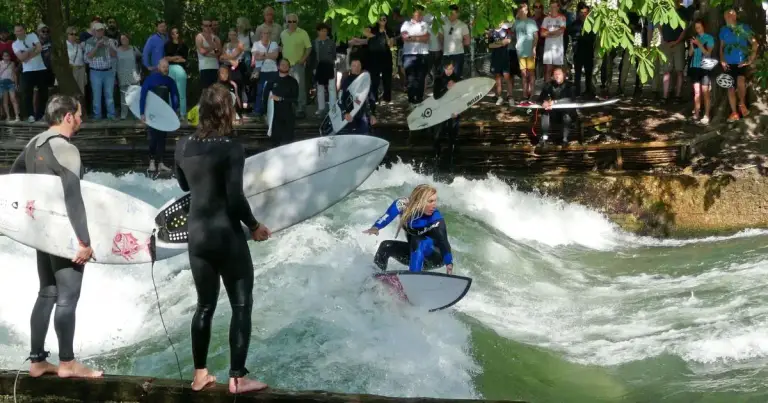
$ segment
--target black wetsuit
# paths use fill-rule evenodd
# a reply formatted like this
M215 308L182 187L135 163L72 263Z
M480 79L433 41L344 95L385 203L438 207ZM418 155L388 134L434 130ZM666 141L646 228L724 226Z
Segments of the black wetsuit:
M230 377L243 377L247 372L245 365L251 330L252 293L254 278L253 267L245 233L240 222L254 230L260 225L252 213L243 191L243 173L245 157L243 146L227 137L210 136L204 139L193 135L182 138L176 146L174 167L179 185L185 191L190 191L190 202L188 218L188 254L198 297L198 305L192 321L191 330L193 361L196 369L205 369L211 330L211 321L218 301L220 277L223 281L232 309L229 341L231 358Z
M433 143L435 158L435 172L452 171L454 150L456 138L459 130L459 118L449 118L448 120L437 125L432 129L434 134L434 143ZM455 83L461 80L455 72L451 76L446 76L443 69L436 78L433 85L434 99L440 99L448 90L448 84L451 80ZM447 156L442 155L442 140L448 139L448 149Z
M298 102L299 88L297 81L289 75L284 76L278 76L278 78L268 83L264 91L267 97L271 90L273 95L283 98L279 101L274 101L274 114L272 122L271 138L273 142L273 146L276 147L293 142L294 138L294 130L296 118L296 103Z
M368 135L371 131L371 104L369 95L368 99L360 101L361 107L353 117L351 122L349 122L336 134L361 134ZM357 101L351 99L352 96L348 89L351 84L359 75L355 75L351 73L342 80L341 87L342 93L340 99L340 104L343 116L352 112Z
M541 119L541 136L539 136L539 144L543 144L543 142L547 140L551 122L553 120L561 122L563 127L563 143L567 143L570 130L570 126L573 122L578 120L576 109L553 109L549 111L543 109ZM558 103L563 103L572 102L574 95L574 87L572 83L564 80L562 84L558 84L555 80L551 80L542 90L539 97L539 102L542 103L549 100Z
M54 326L58 341L60 361L66 362L74 359L73 342L75 330L75 313L81 289L84 266L73 263L71 259L60 257L37 251L37 266L40 285L38 296L31 315L31 344L30 361L35 362L42 362L49 354L43 350L54 303L56 307ZM27 173L55 175L60 177L62 183L67 214L79 244L83 246L90 246L86 213L80 190L80 180L83 174L79 151L67 138L52 130L48 130L33 138L12 165L10 173Z

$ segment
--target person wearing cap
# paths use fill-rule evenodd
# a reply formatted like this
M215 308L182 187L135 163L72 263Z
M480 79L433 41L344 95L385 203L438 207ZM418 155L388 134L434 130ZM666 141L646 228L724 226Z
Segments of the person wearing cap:
M160 60L165 57L165 45L168 40L167 31L167 23L163 20L156 21L156 32L147 39L143 49L142 61L144 66L152 72L157 70L157 66Z
M23 112L28 118L28 122L32 123L38 120L42 120L45 110L45 106L48 99L47 69L41 56L42 52L42 45L40 40L34 32L27 34L25 25L21 24L17 24L14 28L14 33L17 39L12 46L14 52L22 64L21 85L22 92ZM36 87L38 91L38 96L35 100L34 93ZM33 104L36 100L37 106L36 109Z
M47 85L52 88L55 84L55 78L52 65L52 44L50 32L50 28L44 23L39 23L36 32L42 44L42 51L41 56L47 69Z
M108 119L116 120L114 96L114 88L116 76L113 68L112 59L117 56L117 43L113 40L105 36L105 32L106 26L99 21L91 25L94 31L94 35L85 42L85 52L86 62L90 67L89 79L91 84L94 119L99 120L102 116L102 94L106 103L107 115Z
M511 67L507 47L512 41L509 23L501 23L498 29L492 30L488 33L489 39L489 47L491 50L491 72L494 76L496 83L496 90L497 100L496 105L501 106L504 102L502 86L502 76L507 84L507 94L510 107L514 104L512 93L513 89L513 79L510 73Z

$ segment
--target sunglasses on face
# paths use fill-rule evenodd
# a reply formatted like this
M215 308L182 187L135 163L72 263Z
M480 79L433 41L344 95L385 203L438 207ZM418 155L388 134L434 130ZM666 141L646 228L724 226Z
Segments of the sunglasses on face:
M297 23L297 21L295 20L288 20L287 23Z
M207 28L212 26L212 24L208 23L210 24L202 24L203 27Z

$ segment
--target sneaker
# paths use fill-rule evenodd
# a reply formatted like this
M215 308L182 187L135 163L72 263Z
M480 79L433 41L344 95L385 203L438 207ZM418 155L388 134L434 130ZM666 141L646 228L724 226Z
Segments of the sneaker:
M508 97L508 101L510 106L515 106L515 102L513 98L513 97L509 96L511 97Z
M166 166L162 163L162 162L158 164L158 169L159 171L168 172L172 170Z
M34 123L35 121L35 120L34 116L29 116L27 120L28 123Z
M496 103L497 106L501 106L502 105L504 101L502 97L498 95Z
M700 123L704 125L707 125L709 122L709 117L705 115L704 118L703 116L699 122Z
M750 113L748 109L745 104L740 104L739 107L740 112L742 117L747 117Z
M728 117L727 121L730 122L734 122L740 120L740 117L738 113L734 112Z
M148 166L148 171L156 171L156 167L155 162L154 160L150 160L149 167Z

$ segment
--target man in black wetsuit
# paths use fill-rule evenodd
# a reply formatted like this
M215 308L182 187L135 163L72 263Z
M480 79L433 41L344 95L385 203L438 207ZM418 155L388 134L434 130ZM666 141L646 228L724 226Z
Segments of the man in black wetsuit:
M37 266L40 288L31 316L31 329L30 376L37 377L47 373L57 373L61 377L100 377L103 371L95 371L74 360L73 341L75 330L75 313L80 293L85 264L92 256L86 213L80 190L80 182L83 172L78 149L70 143L70 139L80 127L82 110L77 98L56 94L48 103L45 112L45 118L49 126L48 130L32 138L11 167L10 173L22 173L56 175L61 179L67 213L79 245L76 255L72 260L37 251ZM46 361L49 353L44 350L44 344L55 303L54 327L58 339L60 363L58 367Z
M433 127L434 135L435 168L436 173L444 170L450 171L453 166L453 155L455 142L459 129L459 118L454 114L452 118ZM441 72L435 80L433 86L433 97L438 100L461 79L455 72L454 62L450 59L446 59ZM447 158L441 158L442 141L447 138L448 142L448 149Z
M273 142L273 147L278 147L282 145L288 144L294 141L294 130L296 118L296 103L298 102L299 88L298 82L294 78L290 76L290 62L284 58L279 62L277 79L268 83L264 91L266 94L273 93L270 97L274 102L274 112L272 123L271 137Z
M562 123L563 131L562 145L568 145L568 137L570 130L570 126L574 121L578 121L576 109L552 109L553 104L562 103L573 102L574 94L573 84L565 80L565 75L562 67L556 67L553 72L553 78L542 90L539 97L539 101L544 108L541 118L541 136L539 137L538 146L543 146L547 140L551 121L554 120Z
M355 101L350 100L351 94L348 89L351 84L362 72L362 63L360 59L353 59L350 63L350 73L342 81L341 87L342 93L340 101L344 118L348 123L336 134L358 134L367 135L371 133L372 125L376 125L376 118L373 116L371 108L375 106L370 101L370 93L367 100L361 101L361 107L353 118L351 114L354 108Z
M254 217L243 191L244 147L232 139L234 110L228 89L216 83L203 91L200 101L200 118L196 133L179 140L175 153L175 168L177 180L182 190L191 192L187 227L189 260L198 298L197 308L192 320L191 331L192 349L195 371L192 389L198 391L216 382L215 377L209 374L206 365L211 332L211 322L217 303L222 278L229 299L232 313L229 339L231 357L229 387L231 394L264 389L268 385L244 377L249 372L245 367L250 337L254 279L253 266L242 223L246 225L254 241L268 240L271 231Z

